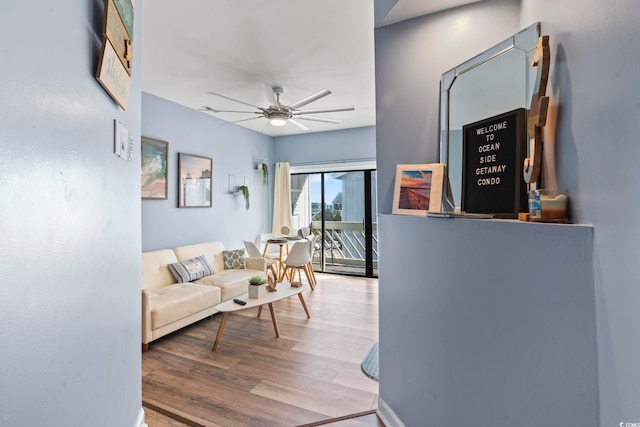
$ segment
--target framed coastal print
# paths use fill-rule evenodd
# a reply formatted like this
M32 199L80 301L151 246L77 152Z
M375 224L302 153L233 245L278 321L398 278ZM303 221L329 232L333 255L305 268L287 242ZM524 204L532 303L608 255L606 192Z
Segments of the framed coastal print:
M143 136L141 139L141 199L167 200L168 196L168 142Z
M425 216L427 212L440 212L442 205L442 194L445 165L440 163L434 163L430 164L397 164L396 169L394 195L394 199L392 211L393 214L399 214L421 216Z
M178 153L178 172L179 178L178 189L178 208L212 207L212 158L192 154Z

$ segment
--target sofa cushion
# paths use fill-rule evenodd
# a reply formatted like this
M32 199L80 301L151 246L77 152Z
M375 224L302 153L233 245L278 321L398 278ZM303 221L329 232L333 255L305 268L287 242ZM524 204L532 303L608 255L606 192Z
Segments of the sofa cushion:
M169 270L177 282L180 283L188 282L196 280L205 276L214 274L214 271L203 255L197 257L174 263L168 264Z
M224 265L222 253L225 248L222 242L209 242L203 243L195 244L173 248L177 261L181 261L199 256L203 254L215 272L219 272L224 269Z
M152 329L156 329L213 306L221 302L221 293L219 288L211 286L207 286L194 283L179 283L151 290L150 300L151 306L151 317Z
M234 269L245 269L245 263L244 259L245 249L237 249L235 250L223 251L223 255L224 267L225 270Z
M174 284L175 281L167 266L168 264L178 262L174 251L170 249L164 249L155 251L143 252L141 259L141 276L143 289L152 289Z
M265 271L246 269L233 269L231 270L225 270L217 272L215 275L207 276L194 282L195 283L204 285L215 286L221 290L221 299L224 301L231 299L248 292L248 280L251 276L258 275L265 278Z

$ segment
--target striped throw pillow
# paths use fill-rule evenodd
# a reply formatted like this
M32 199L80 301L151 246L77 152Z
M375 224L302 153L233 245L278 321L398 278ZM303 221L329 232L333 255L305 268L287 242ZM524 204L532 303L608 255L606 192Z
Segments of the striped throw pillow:
M197 257L176 263L168 264L168 268L175 280L179 283L181 283L193 281L209 275L213 275L214 271L213 269L206 259L204 255L202 255Z

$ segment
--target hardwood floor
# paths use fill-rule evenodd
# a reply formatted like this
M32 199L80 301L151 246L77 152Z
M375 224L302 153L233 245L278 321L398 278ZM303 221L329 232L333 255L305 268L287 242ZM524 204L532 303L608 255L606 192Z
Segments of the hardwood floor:
M142 394L149 427L163 426L218 426L222 427L273 426L297 426L324 421L377 408L378 383L365 376L360 369L360 362L369 348L378 338L378 280L324 274L317 274L318 283L316 290L303 293L312 318L307 318L298 298L294 297L274 303L281 336L276 339L268 309L263 311L261 318L257 318L257 309L248 309L230 315L217 351L210 351L222 317L218 314L152 343L148 352L142 354ZM345 424L326 424L338 426L383 425L375 417L347 420Z

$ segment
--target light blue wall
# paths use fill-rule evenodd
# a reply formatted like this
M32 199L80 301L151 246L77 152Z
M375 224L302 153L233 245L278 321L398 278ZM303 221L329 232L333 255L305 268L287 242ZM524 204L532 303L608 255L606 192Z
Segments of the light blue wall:
M241 247L243 239L254 240L258 233L271 231L274 163L279 162L301 163L316 162L329 162L354 159L375 159L375 127L367 127L273 138L233 124L229 124L219 119L147 93L142 93L142 135L169 142L169 200L142 200L142 250L147 251L206 241L221 241L229 248ZM213 209L177 209L177 152L213 157ZM246 212L242 197L228 194L228 174L234 174L236 183L240 184L246 175L250 189L250 209ZM261 173L254 171L256 157L266 160L271 170L269 186L263 187Z
M208 114L191 109L143 92L142 99L142 135L169 142L168 181L168 200L142 200L142 250L147 251L209 241L222 241L227 249L243 247L242 240L254 240L259 233L271 231L271 223L274 163L273 158L273 138L233 124L229 124ZM213 158L213 208L177 208L178 163L177 158L179 152L209 157ZM236 185L242 185L245 175L250 191L250 210L245 210L243 197L229 193L229 174L235 175ZM270 181L268 187L263 186L261 173L255 170L255 159L264 159L270 166Z
M303 163L322 162L329 162L359 159L375 159L376 155L375 132L375 126L341 130L277 137L274 146L274 157L277 162Z
M113 155L114 119L121 121L138 140L140 136L140 41L143 0L136 0L134 33L133 72L127 111L121 110L95 79L102 40L103 1L34 3L8 0L0 2L2 77L0 81L0 268L0 424L8 426L80 426L84 425L133 427L141 412L140 173L139 148L134 151L133 163L124 161Z
M375 29L376 77L376 93L378 177L378 198L380 213L391 213L396 163L427 163L438 162L439 82L441 74L510 36L520 29L518 2L513 0L491 0Z
M407 427L418 426L597 426L598 400L593 273L591 266L593 251L593 229L588 226L565 226L517 222L427 218L392 215L380 215L380 293L380 398L393 409Z
M394 5L398 3L398 0L376 0L374 7L374 21L376 25L387 15Z
M376 29L377 141L380 212L391 212L393 169L397 162L437 161L438 74L536 21L541 21L543 34L550 34L552 66L548 92L552 96L547 151L556 153L558 186L570 190L575 220L594 225L591 245L561 226L559 235L540 234L533 224L505 224L466 220L437 223L428 220L384 215L381 220L380 313L381 398L409 425L429 424L431 412L425 402L433 403L438 415L447 410L465 423L447 422L452 425L529 425L531 419L544 420L536 425L616 425L640 421L640 383L638 326L640 322L640 287L636 286L640 272L640 223L635 214L640 203L635 196L636 186L632 173L640 148L635 142L639 114L637 73L640 63L638 55L640 6L632 0L604 3L594 0L567 0L559 3L524 0L517 2L489 1ZM502 402L487 402L484 409L467 405L473 396L464 386L448 394L451 380L438 376L437 385L429 374L431 360L439 361L442 342L494 343L498 337L514 333L523 310L532 316L530 320L553 333L557 330L586 353L582 356L567 348L562 338L548 343L545 350L557 360L543 357L521 369L528 375L537 370L539 377L521 388L494 370L492 378L480 378L486 394L506 397ZM427 334L430 342L420 342L397 314L401 302L388 296L399 284L416 279L411 256L405 266L391 257L395 248L409 254L422 253L423 268L430 277L452 277L455 290L474 284L472 290L484 299L510 276L519 282L496 293L488 314L497 309L507 317L479 335L458 328L455 315ZM423 307L451 293L446 289L439 293L437 285L429 285L419 299L413 290L401 288L402 312L426 312L413 321L425 325L438 320ZM398 382L389 375L408 366L401 351L411 351L424 366ZM467 354L456 354L451 366L476 366L477 346L470 346ZM552 264L549 272L567 279L553 287L531 268ZM406 393L416 381L434 389L436 394ZM567 309L564 317L552 306L552 298L560 292ZM513 301L523 296L540 309L537 314ZM596 337L597 369L594 365L589 341ZM555 383L552 374L556 371L573 389ZM493 261L480 251L496 251L500 256ZM473 253L481 253L487 267L482 269ZM459 303L469 299L464 293L453 290ZM550 402L544 391L552 394L565 408ZM594 375L597 380L598 401L593 402ZM555 262L553 256L574 259L566 263ZM495 360L502 360L499 346L495 348ZM572 414L580 419L570 419L567 410L581 410ZM579 344L570 335L577 332L580 336ZM551 142L556 121L555 146ZM483 360L490 361L489 353L482 353ZM505 395L500 383L514 396ZM442 386L447 399L436 391ZM505 252L505 246L520 257ZM594 301L589 315L589 297ZM513 29L513 15L519 20ZM537 414L527 417L533 407Z
M602 426L617 425L621 422L640 422L640 299L640 238L638 184L634 174L636 160L640 157L640 146L638 142L638 118L640 114L638 71L640 67L640 57L637 53L640 42L640 4L634 0L623 0L610 3L593 0L567 0L560 2L541 2L534 0L523 0L521 23L541 20L543 33L550 35L552 64L548 92L551 96L552 113L557 116L556 151L559 186L567 188L573 197L574 214L579 221L592 223L595 228L595 270L598 323L598 346Z

